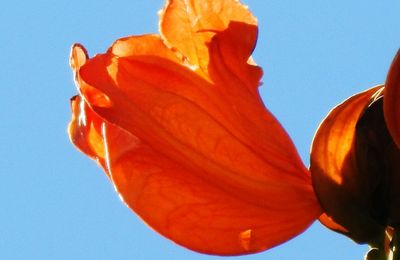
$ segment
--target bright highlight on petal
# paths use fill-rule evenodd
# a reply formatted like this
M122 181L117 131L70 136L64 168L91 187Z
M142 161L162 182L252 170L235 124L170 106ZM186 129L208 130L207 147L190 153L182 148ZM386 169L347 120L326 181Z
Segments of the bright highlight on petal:
M102 165L124 202L155 230L175 242L190 249L209 254L232 255L258 252L275 246L299 234L322 213L314 194L309 173L302 163L292 142L280 124L264 106L257 90L263 72L250 58L257 36L256 20L244 5L235 0L199 1L169 0L162 12L160 24L161 35L146 35L123 38L116 41L107 52L88 59L85 51L81 45L74 45L71 56L71 66L75 73L79 96L72 100L73 114L69 129L71 140L82 152L95 159ZM86 118L83 125L79 118Z

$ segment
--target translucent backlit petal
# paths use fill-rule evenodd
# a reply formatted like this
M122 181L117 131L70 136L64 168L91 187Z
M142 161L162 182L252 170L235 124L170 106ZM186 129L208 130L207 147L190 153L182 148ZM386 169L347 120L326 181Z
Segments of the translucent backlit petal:
M83 99L79 96L76 96L71 99L72 118L69 124L68 131L69 136L71 141L77 148L88 156L95 160L105 169L105 156L103 140L101 129L102 120L89 108Z
M257 35L255 20L244 6L237 1L179 1L171 0L163 10L161 28L164 38L156 35L133 36L117 40L108 51L89 60L83 59L85 50L77 44L72 52L72 66L76 74L76 80L79 92L92 121L99 120L101 127L99 144L103 145L102 153L85 148L93 138L86 132L92 131L73 123L75 135L82 135L82 141L76 142L88 156L102 156L106 169L123 200L148 224L163 235L184 246L200 252L227 255L251 253L269 248L285 241L300 233L320 215L321 211L313 191L309 173L302 163L292 142L280 124L264 106L256 90L263 71L249 60Z
M96 122L96 134L81 135L86 132L84 128L80 128L81 142L73 142L80 147L84 144L95 141L97 145L103 144L105 148L94 150L80 149L88 155L94 155L101 159L102 164L123 199L139 216L158 232L180 244L193 250L206 253L227 255L242 254L261 251L283 242L301 232L312 220L308 214L304 214L304 209L293 210L291 214L287 214L287 208L276 205L272 208L266 208L243 201L240 197L241 190L236 190L236 195L222 190L217 183L212 182L202 179L208 172L193 172L201 169L188 169L179 162L170 159L164 155L162 147L153 148L144 142L109 123L99 121L99 116L83 103L87 121ZM272 194L270 195L284 198L288 194ZM73 104L83 102L80 98L76 97ZM103 139L92 139L91 136L102 137ZM319 214L314 209L313 216ZM106 162L102 161L106 153ZM101 151L98 155L95 151ZM313 205L309 206L310 211Z
M116 104L108 109L93 108L100 114L109 121L114 123L133 133L141 131L152 142L159 141L177 150L180 156L189 157L190 161L200 160L199 164L204 165L204 160L222 165L224 169L239 171L233 178L230 174L213 172L218 179L226 177L237 186L241 186L248 181L257 183L262 180L267 183L275 182L277 187L288 185L281 182L283 175L290 180L290 184L306 190L306 194L312 192L311 187L304 185L307 175L306 171L294 160L297 155L293 147L286 146L293 153L279 154L280 150L274 151L282 142L281 138L275 139L268 148L262 158L248 142L257 140L247 140L245 136L236 137L236 129L244 132L242 128L248 129L245 125L233 124L236 120L225 123L220 111L216 109L218 100L210 90L207 97L196 88L207 87L213 87L186 68L179 67L172 63L168 64L164 59L157 62L139 62L131 57L129 59L108 57L114 61L106 61L107 55L94 57L81 71L81 75L89 85L98 87L99 92L104 93ZM265 133L272 130L277 135L287 138L283 130L274 119L264 120L266 112L260 114L261 106L256 110L252 111L253 106L248 105L247 112L250 117L254 116L250 112L258 113L254 115L258 120L259 126L253 123L251 131L261 134L265 128ZM254 186L251 191L265 190L262 186L258 188ZM100 72L106 73L110 71L110 80ZM225 115L229 112L238 112L226 107ZM274 139L265 134L266 139ZM113 76L114 85L110 82ZM150 134L147 128L153 129ZM170 149L169 153L173 153L174 149ZM260 143L264 142L257 137Z
M384 113L387 126L390 133L398 147L400 148L400 50L395 57L389 70L386 81L385 85L384 96Z
M322 222L331 228L340 232L344 233L358 242L367 242L372 240L384 232L384 228L372 218L364 205L368 203L368 197L366 193L362 192L362 187L368 184L369 178L366 176L361 176L355 152L356 125L365 109L376 96L380 94L382 90L382 86L378 86L358 94L350 98L332 110L324 120L320 126L314 138L311 151L311 164L310 168L312 175L313 184L318 197L327 216L321 218Z
M181 52L188 60L190 64L197 66L207 72L207 69L210 55L207 44L215 34L215 32L220 32L226 29L231 22L240 22L251 25L257 25L256 18L249 12L247 7L243 5L237 0L206 0L202 1L184 0L169 0L160 15L160 30L167 43ZM238 40L247 44L241 46L241 50L238 54L242 57L242 53L250 53L254 47L257 35L257 29L255 26L252 30L244 31L240 30L231 35L233 40Z
M310 223L310 218L301 210L295 210L289 215L285 209L262 207L249 203L241 198L241 190L237 190L235 195L223 190L217 182L207 179L208 172L197 167L191 166L186 167L179 162L164 155L160 148L155 149L140 140L134 148L115 159L112 152L109 152L109 162L112 179L123 200L146 222L154 229L177 243L193 250L209 254L230 255L251 253L261 251L283 242L301 232ZM122 145L117 139L107 140L115 134L112 130L106 130L106 138L107 150L115 150Z
M238 85L245 90L249 91L256 96L258 96L258 87L260 84L260 79L262 76L262 70L249 58L255 45L255 37L253 40L253 36L257 36L257 31L258 29L256 25L239 22L231 22L225 30L215 35L209 44L209 50L212 54L210 58L210 62L208 67L208 71L211 79L215 82L219 80L229 80L229 84L225 85L226 89L230 89Z

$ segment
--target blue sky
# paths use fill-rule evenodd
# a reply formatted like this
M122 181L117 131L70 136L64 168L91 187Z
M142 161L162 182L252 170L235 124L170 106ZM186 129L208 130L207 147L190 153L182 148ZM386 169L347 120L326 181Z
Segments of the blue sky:
M0 259L165 259L218 259L211 256L197 254L175 245L152 231L120 202L108 180L97 165L75 150L67 138L66 127L70 117L69 98L76 93L68 63L69 47L76 42L84 44L91 55L105 51L114 40L127 35L157 32L157 12L163 5L163 0L142 1L134 0L97 1L89 0L31 1L5 1L0 12L1 87L0 160L1 165L0 200ZM292 137L306 165L309 161L309 149L313 135L320 122L332 107L350 95L383 82L390 62L400 45L399 0L363 1L331 1L245 0L259 20L260 34L254 57L258 64L265 69L261 93L266 105L278 118ZM309 230L285 244L263 253L237 258L243 259L362 259L367 247L357 245L345 237L330 231L316 222Z

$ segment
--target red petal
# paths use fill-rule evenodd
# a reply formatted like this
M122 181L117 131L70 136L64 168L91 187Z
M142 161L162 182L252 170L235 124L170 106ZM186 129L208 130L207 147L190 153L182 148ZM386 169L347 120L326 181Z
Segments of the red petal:
M369 105L370 102L382 89L381 85L356 95L350 98L332 110L324 120L320 126L314 138L311 151L311 164L310 168L314 187L321 204L327 215L321 218L322 222L331 228L346 235L359 242L369 242L382 233L384 229L381 225L371 218L369 212L365 212L364 204L368 203L366 195L360 189L369 179L364 176L358 175L359 171L354 148L356 132L356 124L365 108Z
M400 51L399 51L393 61L388 73L385 85L384 96L384 114L387 126L389 131L397 146L400 148Z

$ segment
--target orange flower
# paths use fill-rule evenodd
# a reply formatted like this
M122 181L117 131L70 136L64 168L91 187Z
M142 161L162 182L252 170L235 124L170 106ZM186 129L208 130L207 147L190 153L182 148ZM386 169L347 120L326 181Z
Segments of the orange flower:
M395 58L389 71L385 86L378 86L353 96L332 110L320 126L313 141L310 167L315 191L325 212L321 219L324 224L332 229L345 234L357 242L369 244L387 250L393 231L400 227L400 198L397 190L400 183L400 130L400 107L398 103L400 99L400 51Z
M310 174L301 161L292 142L280 124L264 106L258 93L259 82L263 71L254 64L250 56L257 40L257 22L248 9L236 0L207 0L197 1L169 0L161 12L160 35L133 36L117 40L107 52L89 59L85 49L80 45L73 46L71 57L71 66L75 74L79 95L72 99L72 119L68 130L72 141L81 151L97 161L104 169L124 202L155 230L177 243L193 250L205 253L226 255L243 254L261 251L288 240L303 231L322 213L313 191Z

